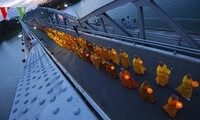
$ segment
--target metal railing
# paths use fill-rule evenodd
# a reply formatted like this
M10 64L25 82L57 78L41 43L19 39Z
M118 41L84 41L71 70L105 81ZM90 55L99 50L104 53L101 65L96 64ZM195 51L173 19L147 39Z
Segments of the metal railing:
M160 42L148 40L147 39L143 39L131 37L125 36L114 34L102 32L98 31L90 30L79 28L78 29L78 30L86 33L89 34L97 35L106 37L111 38L113 38L117 40L126 42L134 44L138 44L150 47L156 48L167 51L173 52L174 55L178 54L177 53L193 57L200 59L200 50L186 47L174 45ZM57 28L66 29L68 28L73 29L72 27L68 26L63 26L55 24L43 24L41 25L48 26L49 26Z
M175 22L179 23L184 29L185 30L189 33L193 33L200 34L200 19L186 18L172 18ZM157 17L145 17L144 20L145 24L145 28L148 29L160 30L164 30L173 31L166 23L161 20L161 18ZM139 26L138 22L138 18L130 18L132 22L132 24L134 28ZM123 18L119 18L116 17L112 19L116 21L114 22L117 22L120 26L121 24L121 19Z
M142 45L160 49L173 52L174 54L178 53L193 57L200 58L200 50L186 47L187 46L179 46L180 41L181 43L181 38L180 36L172 35L168 35L157 33L153 33L147 32L147 36L152 36L171 39L173 40L174 39L179 44L175 45L172 45L172 44L155 41L144 39L137 38L125 36L109 33L102 32L98 31L85 29L79 28L77 29L84 32L85 32L89 34L93 34L107 37L114 38L118 40L120 40L131 43L136 44L140 44ZM60 28L69 28L73 29L72 27L73 23L71 23L71 22L65 25L64 24L63 25L61 20L57 20L60 22L56 24L57 23L40 22L39 24L47 26L55 27ZM59 11L47 8L39 8L39 12L41 12L43 9L46 10L50 11L54 13L62 15L66 17L73 18L75 21L73 22L77 22L77 21L78 20L70 16L66 13L61 13L63 12ZM137 35L139 33L137 32L132 32ZM199 43L199 39L195 39L197 43L198 41ZM129 30L128 32L130 32Z

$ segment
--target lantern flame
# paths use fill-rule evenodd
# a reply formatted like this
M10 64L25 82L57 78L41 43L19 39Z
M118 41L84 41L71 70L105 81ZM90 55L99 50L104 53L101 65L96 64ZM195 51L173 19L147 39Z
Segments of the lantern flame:
M111 53L116 54L116 52L114 51Z
M176 102L176 108L179 109L183 108L183 106L182 102L178 102L180 101Z
M193 87L198 87L199 85L200 84L196 81L193 81L192 84Z
M153 93L153 89L149 87L147 89L147 93L152 94Z
M143 62L142 60L139 60L139 63L140 65L144 63Z
M125 75L124 78L127 80L130 78L129 75Z
M115 67L113 66L111 66L111 70L115 70Z

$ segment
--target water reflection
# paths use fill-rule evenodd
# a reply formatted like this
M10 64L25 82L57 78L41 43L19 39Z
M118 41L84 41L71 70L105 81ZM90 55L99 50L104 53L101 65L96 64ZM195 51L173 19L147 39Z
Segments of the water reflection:
M0 114L0 119L3 120L8 119L9 117L10 112L15 95L19 80L22 72L23 64L21 61L24 56L25 53L21 52L22 47L23 47L21 43L23 42L18 37L16 34L16 36L5 41L1 43L0 44L0 81L1 85L0 88L0 109L1 107Z

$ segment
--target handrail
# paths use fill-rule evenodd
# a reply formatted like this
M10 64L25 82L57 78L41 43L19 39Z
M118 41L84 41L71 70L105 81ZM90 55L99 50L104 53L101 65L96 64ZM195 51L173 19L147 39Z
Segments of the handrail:
M91 34L98 35L106 37L115 38L118 40L120 40L131 43L135 44L137 44L135 43L140 44L153 47L156 48L162 49L163 51L163 49L167 51L173 52L174 54L179 53L183 54L184 55L191 56L196 58L200 58L200 50L191 48L184 47L182 46L178 46L165 43L143 39L130 37L126 36L119 35L108 33L98 31L82 29L83 28L78 28L79 31L85 32ZM59 28L64 28L64 29L68 28L73 29L72 27L66 26L62 26L55 24L51 24L47 23L49 24L42 24L44 25L53 26Z

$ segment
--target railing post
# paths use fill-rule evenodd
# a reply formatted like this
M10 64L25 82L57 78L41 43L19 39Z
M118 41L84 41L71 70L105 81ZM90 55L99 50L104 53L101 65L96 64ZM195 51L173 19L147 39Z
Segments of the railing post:
M133 36L126 31L118 24L108 15L106 13L102 13L104 14L100 15L100 17L104 18L106 21L107 22L111 25L113 26L111 27L114 27L116 31L122 34L122 35L131 36Z
M104 23L103 18L99 18L101 26L102 26L103 30L103 31L107 33L107 31Z
M54 14L56 19L57 24L59 25L59 19L57 14Z
M143 7L137 6L137 10L139 23L140 35L139 33L140 37L140 38L145 39L146 37L145 38L145 33L144 20Z
M50 21L47 14L45 13L47 12L43 12L44 15L48 22L49 24L50 22Z
M164 21L175 31L185 40L187 41L189 45L196 48L200 48L200 45L196 43L196 42L190 35L186 33L182 27L171 19L156 3L152 0L148 1L145 1L152 10L154 10L154 12L160 16L163 20Z
M51 14L48 10L46 10L47 16L49 16L51 20L50 23L54 23L53 20L53 18Z

